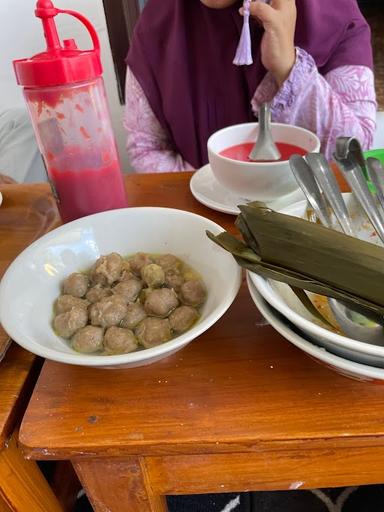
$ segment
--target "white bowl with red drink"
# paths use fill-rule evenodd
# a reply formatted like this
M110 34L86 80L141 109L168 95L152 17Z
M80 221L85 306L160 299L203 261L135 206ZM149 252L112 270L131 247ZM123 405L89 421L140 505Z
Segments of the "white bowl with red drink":
M281 160L275 161L250 161L248 156L258 136L258 123L246 123L227 127L216 132L210 137L207 144L209 161L213 173L217 181L224 187L240 196L250 200L273 201L298 190L298 185L290 169L289 158L292 154L299 154L304 155L310 152L318 152L320 148L320 140L316 135L308 130L296 126L277 123L271 123L271 131L273 139L281 154Z

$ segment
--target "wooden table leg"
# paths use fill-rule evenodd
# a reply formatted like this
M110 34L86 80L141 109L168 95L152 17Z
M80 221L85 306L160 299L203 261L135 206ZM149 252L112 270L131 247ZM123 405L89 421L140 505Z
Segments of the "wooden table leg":
M22 454L17 445L17 433L15 432L7 445L0 453L0 499L2 507L0 511L5 510L8 505L8 511L23 512L21 511L36 512L62 512L63 510L40 470L36 462L24 459Z
M106 510L110 512L167 512L166 497L158 494L152 489L143 460L135 457L120 459L79 459L73 462L74 467L95 512L102 512Z

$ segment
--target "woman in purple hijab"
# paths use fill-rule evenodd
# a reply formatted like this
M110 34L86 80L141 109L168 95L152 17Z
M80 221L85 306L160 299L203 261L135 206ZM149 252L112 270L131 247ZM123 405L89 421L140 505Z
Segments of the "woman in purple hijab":
M207 161L206 139L215 131L229 125L254 121L261 103L270 102L273 121L301 126L317 133L322 142L322 150L328 157L333 152L335 139L341 135L357 136L365 149L371 145L375 126L376 107L372 63L372 52L369 27L362 15L355 0L272 0L270 5L261 0L244 3L250 10L249 26L252 56L252 64L239 66L233 64L243 27L242 2L231 0L148 0L137 25L127 59L127 75L125 125L128 135L127 149L133 166L137 172L175 171L202 167Z

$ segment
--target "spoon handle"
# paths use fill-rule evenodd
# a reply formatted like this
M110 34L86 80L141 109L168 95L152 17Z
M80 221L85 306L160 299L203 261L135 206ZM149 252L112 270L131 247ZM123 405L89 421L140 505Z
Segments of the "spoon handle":
M352 160L340 158L334 155L335 158L338 163L343 175L347 181L367 215L381 240L384 241L384 221L380 213L370 192L361 168L357 163Z
M316 181L308 165L302 156L296 154L291 156L289 160L290 166L295 178L322 225L330 228L332 224L331 220L323 194Z
M366 168L366 164L363 152L359 140L354 137L349 137L341 136L336 139L336 149L335 153L338 158L347 159L352 160L359 165L363 173L366 178L368 177Z
M252 149L249 155L249 159L252 161L262 160L263 161L278 160L281 158L281 154L275 143L274 143L270 127L270 109L268 103L262 103L259 110L259 128L257 140Z
M326 198L330 204L343 231L350 236L355 236L350 219L349 214L334 174L329 165L324 155L317 153L310 153L305 156L305 160L306 160Z

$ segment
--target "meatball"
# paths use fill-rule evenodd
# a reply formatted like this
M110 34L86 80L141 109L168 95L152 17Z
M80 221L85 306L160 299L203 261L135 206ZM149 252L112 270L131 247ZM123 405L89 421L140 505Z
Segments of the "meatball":
M199 280L191 280L186 282L180 287L179 297L182 303L192 306L196 307L204 303L206 299L206 290L204 284Z
M127 312L127 306L123 297L117 295L104 298L100 301L91 305L89 309L91 324L95 326L108 327L119 324L126 314Z
M69 311L74 307L82 307L86 309L88 307L89 303L87 300L72 296L73 295L60 295L56 301L54 309L56 314L60 314Z
M99 302L102 299L111 295L112 293L110 288L108 287L100 286L102 285L98 284L89 289L86 295L86 299L91 303Z
M132 329L134 328L147 316L143 306L139 303L132 303L127 305L127 312L125 316L121 322L121 327Z
M106 351L110 354L121 354L131 352L137 349L138 342L134 334L131 330L119 327L112 326L108 328L104 336L104 347Z
M132 272L129 261L125 260L123 260L121 274L119 280L119 281L123 281L128 280L135 277L135 274Z
M171 328L175 333L180 334L190 329L197 319L198 319L199 315L198 311L194 307L182 305L174 310L169 316L169 320Z
M155 263L162 267L165 271L172 269L175 270L180 270L182 265L181 261L175 256L171 254L163 254L165 255L160 255L155 258Z
M184 282L184 278L180 270L179 270L175 268L171 268L165 272L165 283L167 287L172 288L176 291L179 291L181 287Z
M153 316L162 317L166 317L178 306L179 302L176 294L173 289L165 288L156 289L149 293L145 301L144 306L145 310L149 315Z
M148 265L153 262L149 255L139 252L133 256L128 260L130 267L131 270L135 275L140 276L141 274L141 268L146 265Z
M146 265L141 268L141 276L143 280L148 286L148 287L155 288L161 287L165 281L165 273L161 266L153 263L152 264Z
M112 293L117 296L123 297L126 303L135 301L141 291L143 287L143 283L137 279L133 278L126 281L123 281L119 283L112 288Z
M74 307L66 312L58 315L54 318L53 325L55 332L60 336L64 338L70 338L74 335L76 331L86 326L88 319L88 315L87 310L83 307Z
M91 279L94 284L109 285L113 284L116 281L118 281L121 275L123 264L123 259L119 254L115 253L110 254L105 256L101 256L96 262L91 272Z
M77 351L83 353L93 353L99 351L103 349L103 338L104 332L103 328L89 325L88 325L78 330L72 338L72 348Z
M146 348L150 348L166 342L170 340L172 336L169 321L168 319L163 319L151 317L148 317L141 322L136 329L135 333L141 345L142 345Z
M82 273L73 273L64 280L63 285L63 294L71 295L79 298L84 297L88 289L89 284L89 280L87 275Z

